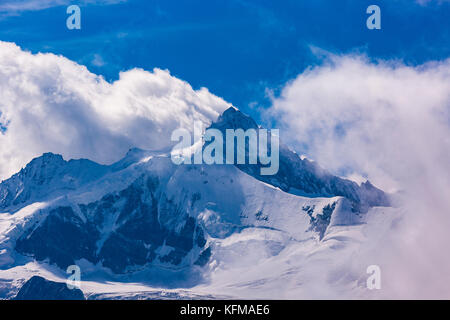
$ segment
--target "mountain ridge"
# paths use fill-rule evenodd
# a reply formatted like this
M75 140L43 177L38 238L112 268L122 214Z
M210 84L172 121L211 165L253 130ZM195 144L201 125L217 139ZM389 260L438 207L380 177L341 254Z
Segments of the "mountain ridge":
M233 255L233 250L225 249L236 245L234 241L263 244L264 255L277 256L289 243L320 242L326 237L331 227L362 224L365 218L363 206L384 205L379 196L381 191L367 182L361 185L332 176L310 161L303 160L284 145L281 149L281 175L267 178L255 174L249 165L175 165L167 152L148 151L136 148L131 148L122 159L110 165L103 165L84 159L65 161L61 155L46 153L34 159L19 172L0 184L0 270L35 261L55 266L63 270L73 264L86 265L87 274L102 274L109 277L137 276L150 270L159 275L149 282L155 284L160 277L175 286L198 283L204 281ZM238 125L247 128L258 126L254 120L234 109L226 112L210 127L236 129ZM311 190L320 190L313 198L298 193ZM302 169L290 181L287 174L297 168ZM335 190L326 184L330 179L335 182ZM304 190L295 190L296 186L306 186ZM369 193L364 200L360 197L364 192ZM286 187L281 182L294 182ZM368 195L373 197L373 201L366 201Z
M353 202L354 210L360 212L366 212L369 207L378 206L389 206L390 202L385 193L371 184L368 180L360 185L350 180L337 177L331 174L316 163L307 159L303 159L280 140L280 160L279 171L273 176L267 176L259 174L261 165L235 164L239 169L251 175L257 179L278 187L286 192L297 194L299 190L305 196L344 196ZM209 127L218 129L225 134L225 129L241 129L245 130L262 128L250 117L239 110L235 108L230 107Z

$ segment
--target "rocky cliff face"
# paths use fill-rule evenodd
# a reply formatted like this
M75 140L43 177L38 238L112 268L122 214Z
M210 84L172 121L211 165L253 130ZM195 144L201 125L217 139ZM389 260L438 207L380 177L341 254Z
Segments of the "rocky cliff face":
M47 280L39 276L34 276L25 282L14 299L15 300L85 300L84 294L81 290L77 289L69 289L65 283L60 283Z
M325 197L340 196L350 199L354 212L366 212L368 208L375 206L389 206L389 200L385 193L375 187L368 181L360 186L354 182L334 176L322 168L317 164L307 159L303 159L286 145L280 142L279 171L273 176L260 174L260 169L263 165L251 165L245 164L236 166L241 170L260 180L273 185L287 192L309 196L320 196ZM259 127L253 119L234 108L230 108L225 111L211 127L221 130L225 134L225 129L258 129Z

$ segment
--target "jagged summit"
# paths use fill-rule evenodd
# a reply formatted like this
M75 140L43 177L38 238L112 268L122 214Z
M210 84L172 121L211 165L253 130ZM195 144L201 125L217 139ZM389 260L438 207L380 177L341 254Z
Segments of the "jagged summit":
M373 186L369 181L359 186L355 182L332 175L316 163L307 159L303 159L294 151L280 141L279 171L274 176L260 175L261 164L251 165L246 164L242 165L236 165L239 169L260 180L275 186L289 193L315 197L320 196L328 197L337 196L344 196L352 202L354 211L365 212L371 207L376 206L388 206L390 202L386 194L382 191ZM217 121L211 124L210 128L215 128L221 130L225 135L226 129L236 129L240 128L244 130L260 128L256 122L249 116L234 108L229 108L219 117Z
M9 207L18 207L35 199L42 198L56 190L60 190L62 195L65 191L75 189L104 175L108 170L107 166L102 165L86 159L71 160L67 161L60 155L52 153L44 153L43 155L35 158L22 169L11 177L0 184L0 210Z
M230 107L222 113L219 117L216 122L211 125L212 128L216 128L220 130L223 129L241 129L246 130L251 128L256 130L258 127L257 123L249 116L243 113L239 110L234 107Z
M64 160L62 156L62 155L57 154L50 152L46 152L48 153L44 153L42 156L34 158L31 162L36 161L40 159L50 161L59 161Z

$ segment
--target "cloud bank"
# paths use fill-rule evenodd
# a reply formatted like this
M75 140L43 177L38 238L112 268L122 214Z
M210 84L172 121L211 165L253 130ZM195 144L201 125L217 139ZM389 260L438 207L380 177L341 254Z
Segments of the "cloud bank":
M450 95L450 60L429 63L415 67L406 66L398 61L387 61L371 62L364 56L342 56L328 55L323 65L306 71L285 86L280 96L273 99L271 114L278 119L281 127L286 129L283 138L332 171L367 178L386 191L398 191L394 197L401 208L398 218L383 237L361 249L360 259L367 259L367 265L379 264L384 271L386 293L388 297L405 298L450 297L450 259L446 245L450 240L448 230L450 226Z
M156 69L151 72L135 69L120 73L120 79L111 83L92 73L85 67L77 64L63 57L50 54L32 54L11 43L0 42L0 128L0 180L8 177L19 170L34 157L46 152L60 153L66 158L87 158L103 163L110 163L121 158L130 147L137 147L154 150L167 148L172 145L170 138L172 131L179 127L191 128L193 121L201 121L207 124L216 119L220 113L231 105L220 98L212 94L205 88L194 90L188 83L174 77L166 70Z

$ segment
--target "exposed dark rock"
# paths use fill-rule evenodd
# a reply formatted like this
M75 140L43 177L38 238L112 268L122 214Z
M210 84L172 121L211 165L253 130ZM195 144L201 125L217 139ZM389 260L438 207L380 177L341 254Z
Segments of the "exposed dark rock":
M16 241L16 250L23 254L32 256L41 262L46 259L64 269L83 258L95 264L99 263L117 273L125 273L130 268L140 267L153 262L158 257L162 263L168 263L179 266L185 256L197 245L201 250L207 243L202 229L194 218L188 216L183 209L172 204L164 195L160 195L157 190L159 183L157 178L141 176L127 188L119 192L106 195L100 200L86 205L80 204L79 208L65 207L59 207L52 209L42 223L31 228ZM162 225L160 211L164 212L163 218L176 216L183 217L184 225L177 231L170 228L170 223ZM164 244L173 249L168 253L158 256L156 250Z
M47 280L39 276L34 276L25 282L14 299L15 300L85 300L83 292L79 289L69 289L65 283L60 283Z

